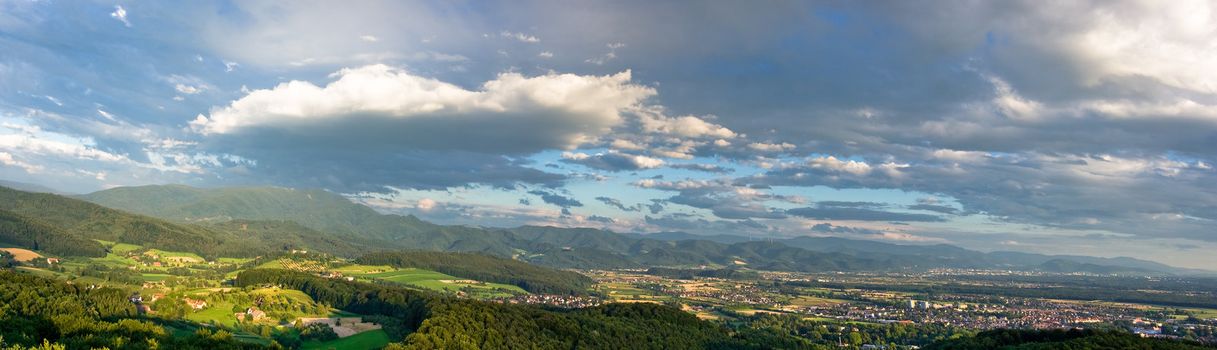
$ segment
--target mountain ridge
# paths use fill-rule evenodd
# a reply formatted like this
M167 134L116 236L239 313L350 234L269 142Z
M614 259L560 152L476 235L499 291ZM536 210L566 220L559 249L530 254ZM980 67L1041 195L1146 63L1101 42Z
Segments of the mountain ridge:
M932 268L936 267L1037 269L1050 260L1065 259L1076 263L1117 267L1109 271L1175 274L1195 271L1139 259L1062 256L1012 252L984 253L946 244L928 245L907 245L832 237L798 237L763 242L732 235L703 236L681 232L667 232L651 234L619 233L591 228L569 228L546 226L524 226L512 228L486 228L438 225L410 216L380 213L371 208L325 190L270 187L244 187L203 189L180 185L155 185L110 189L75 197L137 213L181 221L282 220L294 222L311 229L352 238L388 244L380 248L472 252L523 259L549 266L578 268L664 266L730 265L789 270L826 269L871 269ZM175 199L159 198L171 193Z

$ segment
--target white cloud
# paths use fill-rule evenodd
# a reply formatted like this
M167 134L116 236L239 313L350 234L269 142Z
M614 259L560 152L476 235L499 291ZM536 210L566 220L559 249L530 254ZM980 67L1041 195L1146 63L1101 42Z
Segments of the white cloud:
M110 14L111 17L123 23L127 28L132 26L127 17L127 11L120 5L115 5L115 11Z
M379 38L375 36L371 35L362 35L361 37L360 35L360 40L367 42L378 42Z
M667 117L663 115L661 110L652 110L639 111L640 121L643 131L651 133L657 133L690 138L711 137L721 139L736 137L736 133L723 126L707 122L700 118L693 116Z
M202 91L202 89L198 87L193 86L184 84L176 84L174 87L176 91L186 94L196 94Z
M610 43L605 46L609 48L609 51L601 56L590 58L585 60L585 62L597 65L603 65L608 62L615 59L618 55L616 53L617 49L627 46L623 43L617 42L615 43Z
M539 52L538 57L547 59L555 57L554 56L554 54L552 52L548 51L544 51L540 53Z
M537 43L541 40L535 36L522 33L511 32L507 31L503 31L499 33L501 37L518 40L518 41L528 43Z
M423 198L418 200L414 208L424 211L429 211L435 208L437 204L435 200L428 198Z
M865 162L851 160L843 161L833 156L828 156L809 159L807 163L810 168L817 169L826 170L830 172L842 172L857 175L864 175L870 173L873 168Z
M788 143L766 143L754 142L748 144L748 148L758 151L765 152L785 152L790 151L796 148L796 146L792 144Z
M5 152L0 152L0 164L16 167L23 169L26 173L36 173L41 171L43 167L38 165L32 164L16 159L11 153Z
M255 90L225 107L211 109L210 116L199 115L190 125L193 130L204 135L237 134L255 129L313 130L319 133L329 133L334 125L359 124L373 129L364 131L376 133L397 132L402 134L384 135L395 142L434 147L450 147L459 149L466 145L480 144L495 148L523 148L532 151L548 148L571 148L605 134L622 122L624 111L635 109L642 101L656 94L655 89L630 83L631 75L629 71L607 76L587 76L554 73L529 78L517 73L504 73L482 85L480 90L468 90L456 85L411 74L404 70L383 65L344 69L331 75L336 80L323 87L302 81L290 81L269 89ZM460 140L460 136L478 138ZM416 134L420 137L402 137Z

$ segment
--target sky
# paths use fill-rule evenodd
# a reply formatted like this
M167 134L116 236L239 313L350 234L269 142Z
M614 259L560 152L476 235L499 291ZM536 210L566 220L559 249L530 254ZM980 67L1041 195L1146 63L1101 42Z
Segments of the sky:
M503 227L529 224L602 228L616 231L746 235L758 239L804 236L831 236L906 244L951 244L978 250L1137 257L1195 269L1217 266L1217 89L1217 4L1206 1L1002 1L862 2L632 1L390 2L274 1L120 2L0 0L0 178L82 193L121 186L180 183L196 186L272 186L327 189L388 213L409 214L437 223Z

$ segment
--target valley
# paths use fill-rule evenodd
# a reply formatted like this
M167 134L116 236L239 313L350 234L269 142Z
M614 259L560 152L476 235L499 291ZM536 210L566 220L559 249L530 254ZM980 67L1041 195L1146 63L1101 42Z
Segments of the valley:
M1063 272L1038 270L1039 263L1063 257L1022 257L1031 264L1020 270L948 267L933 260L973 256L972 266L988 264L986 255L947 247L904 247L905 253L875 258L879 251L901 247L835 240L830 254L810 240L786 243L673 239L672 235L649 238L597 230L532 227L493 229L416 225L403 232L346 237L287 221L290 217L229 217L215 222L142 216L63 197L0 190L8 199L11 226L57 232L73 244L44 249L47 241L9 233L4 253L9 279L37 278L39 283L71 287L70 292L85 295L103 291L123 298L113 305L131 319L158 325L170 338L149 333L146 341L195 341L222 348L279 347L298 349L428 348L453 341L444 337L453 332L486 345L522 337L552 345L588 342L602 348L631 338L604 338L592 332L631 333L660 348L825 348L829 347L909 349L1011 329L1046 331L1076 329L1130 333L1148 339L1173 340L1197 345L1217 343L1217 279L1176 275L1142 265ZM413 245L417 236L446 234L455 240L446 251L371 247ZM785 263L804 258L867 266L837 269ZM167 242L166 237L197 235L214 245ZM508 246L466 243L476 232ZM893 269L888 263L922 258L930 263ZM71 345L87 341L65 331L56 338ZM658 341L664 333L698 341L677 343ZM290 190L242 192L237 198L269 193L296 195ZM399 222L408 218L377 214L363 219ZM475 318L487 322L473 330L459 325ZM335 215L328 209L311 209L313 215ZM60 209L53 216L39 210L48 206ZM118 221L119 229L95 229ZM304 198L324 198L322 193L304 193ZM120 227L139 227L137 237ZM581 250L598 252L571 260ZM274 205L261 209L259 216L274 211ZM1108 333L1075 335L1104 338ZM583 325L564 329L564 321ZM857 255L840 252L859 248Z

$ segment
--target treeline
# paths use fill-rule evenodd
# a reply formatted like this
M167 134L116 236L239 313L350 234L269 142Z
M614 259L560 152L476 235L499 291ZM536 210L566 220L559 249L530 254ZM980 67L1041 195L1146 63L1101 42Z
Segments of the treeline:
M0 271L0 339L8 348L89 349L107 348L114 349L264 349L261 345L236 341L229 332L202 329L188 336L174 336L171 330L161 325L158 320L139 316L134 305L128 301L125 291L107 288L91 288L9 271Z
M961 328L938 324L910 324L892 323L888 324L868 323L854 323L808 319L802 316L759 313L752 316L735 314L741 321L741 330L764 330L822 345L846 344L857 347L866 344L896 348L911 346L923 346L936 342L974 334L974 332Z
M1014 350L1029 349L1138 349L1171 350L1214 349L1198 343L1141 337L1127 332L1072 329L1068 330L1020 330L1003 329L982 332L973 337L969 337L947 340L929 345L924 349L931 350L972 350L1007 349Z
M750 279L758 276L755 272L743 271L736 269L683 269L655 267L647 269L646 274L656 276L680 279L693 279L697 277L708 278L735 279Z
M368 254L356 260L359 264L372 265L387 265L399 268L418 268L436 271L454 276L482 281L515 285L532 293L578 295L585 294L592 283L591 279L579 273L543 267L519 261L471 253L460 253L412 251L387 252Z
M430 293L389 286L322 278L314 275L286 270L256 269L241 272L235 281L241 286L275 284L303 291L319 302L326 303L347 311L370 315L389 328L405 329L389 333L401 343L392 344L385 349L504 349L515 348L548 349L729 349L815 348L809 344L767 332L734 332L672 307L648 304L612 304L579 310L553 310L529 305L503 304L445 297Z

